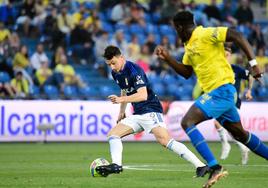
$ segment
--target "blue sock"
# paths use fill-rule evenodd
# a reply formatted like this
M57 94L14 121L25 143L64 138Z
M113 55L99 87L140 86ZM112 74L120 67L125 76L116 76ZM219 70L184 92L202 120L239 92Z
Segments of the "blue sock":
M206 160L209 167L211 167L218 164L217 160L216 160L206 142L204 138L197 128L196 128L194 124L193 126L188 128L185 130L187 134L191 140L191 141L193 145L202 157Z
M245 144L249 149L258 155L266 159L267 161L268 159L268 148L258 137L251 133L249 133L249 136L247 142Z

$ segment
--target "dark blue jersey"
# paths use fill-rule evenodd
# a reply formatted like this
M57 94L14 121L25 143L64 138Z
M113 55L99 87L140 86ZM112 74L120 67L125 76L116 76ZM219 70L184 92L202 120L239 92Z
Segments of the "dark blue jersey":
M232 63L231 67L232 66L233 71L235 74L235 83L234 85L236 89L237 93L237 101L236 105L238 109L239 108L241 107L241 99L239 97L241 82L241 80L248 80L249 78L249 71L237 65L233 65Z
M146 87L147 89L148 97L146 101L132 103L132 104L134 108L134 114L139 114L139 115L151 112L155 112L162 113L162 107L160 102L158 98L154 92L153 91L145 73L139 66L129 61L126 61L124 68L120 72L116 72L112 71L112 74L113 78L122 90L126 92L127 96L137 93L137 90L142 87Z

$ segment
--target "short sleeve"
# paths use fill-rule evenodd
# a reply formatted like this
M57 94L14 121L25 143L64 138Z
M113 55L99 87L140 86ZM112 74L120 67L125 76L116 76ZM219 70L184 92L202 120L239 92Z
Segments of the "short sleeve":
M183 57L182 62L184 65L191 65L190 60L189 62L189 58L186 52Z
M214 27L210 28L211 30L210 36L211 40L215 43L220 42L225 42L226 40L226 36L228 28L226 27Z
M136 71L135 73L133 73L132 77L134 85L134 88L137 90L142 87L148 86L147 85L147 80L144 72L140 70Z

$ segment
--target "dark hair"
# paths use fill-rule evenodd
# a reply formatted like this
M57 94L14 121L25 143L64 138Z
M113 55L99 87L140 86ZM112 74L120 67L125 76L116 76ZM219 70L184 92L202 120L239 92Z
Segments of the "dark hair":
M175 26L182 25L194 25L194 17L192 13L188 11L182 10L184 11L181 11L177 12L173 18L173 23L174 21Z
M121 55L120 49L118 47L110 45L111 46L107 46L105 49L103 57L108 60L112 59L114 56L118 56Z

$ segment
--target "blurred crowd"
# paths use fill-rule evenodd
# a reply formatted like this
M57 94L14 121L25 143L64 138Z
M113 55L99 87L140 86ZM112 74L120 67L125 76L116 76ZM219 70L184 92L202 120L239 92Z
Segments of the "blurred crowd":
M38 98L48 98L49 94L57 93L60 99L75 92L89 95L86 99L90 99L90 92L95 83L91 82L90 75L82 77L80 73L82 66L86 70L93 70L98 73L93 76L95 80L97 74L100 79L110 78L110 70L106 65L102 56L105 47L110 44L118 46L127 59L139 64L148 75L157 94L164 98L169 97L182 100L192 100L191 92L196 80L194 76L189 80L185 80L176 74L164 63L155 57L153 53L156 46L160 44L166 47L177 60L181 60L184 52L183 44L178 40L171 21L174 14L181 9L187 9L194 13L196 24L206 26L226 26L235 28L244 34L252 45L257 57L256 58L264 74L264 85L254 83L253 94L256 100L268 100L268 21L259 21L255 19L251 4L253 3L258 6L264 6L265 1L261 0L252 1L244 0L223 0L220 4L215 0L211 0L209 4L198 3L193 0L189 1L183 0L90 0L26 0L22 1L16 0L0 0L0 92L1 98L33 98L34 94L38 93ZM245 56L234 46L232 63L238 64L245 67L247 63Z

